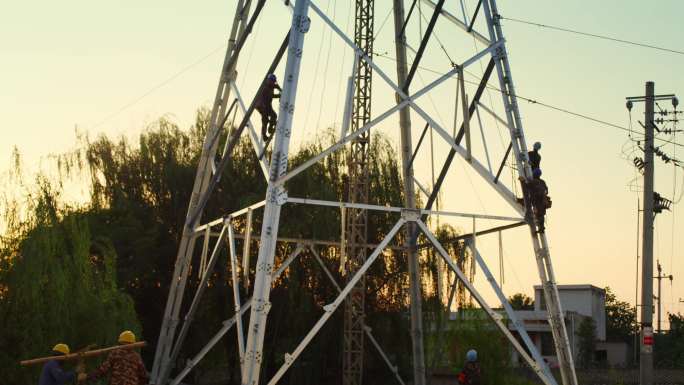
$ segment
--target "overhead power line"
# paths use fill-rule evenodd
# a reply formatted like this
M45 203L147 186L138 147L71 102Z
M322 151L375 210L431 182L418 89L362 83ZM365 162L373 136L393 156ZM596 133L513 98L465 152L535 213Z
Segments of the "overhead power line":
M684 51L683 51L642 43L626 40L608 36L595 34L571 29L548 25L530 21L500 16L501 19L515 22L554 30L564 32L605 40L626 44L646 48L682 55L684 55Z
M151 94L174 80L186 72L202 63L218 52L226 47L227 43L222 43L221 45L212 50L212 51L193 62L159 83L150 88L150 89L131 101L127 103L101 120L89 129L93 129L97 128L144 99Z
M615 128L629 133L633 133L629 128L587 115L569 110L565 108L559 107L533 99L516 94L517 98L528 102L532 104L536 104L550 109L577 117L607 126ZM373 52L374 56L385 58L389 60L395 61L395 58L382 52ZM419 66L418 69L440 75L445 73L430 68ZM677 146L684 147L682 144L669 140L656 137L655 139L664 143L668 143ZM471 73L472 76L479 81L464 80L467 84L478 85L480 78ZM503 94L502 90L494 86L487 84L486 88Z

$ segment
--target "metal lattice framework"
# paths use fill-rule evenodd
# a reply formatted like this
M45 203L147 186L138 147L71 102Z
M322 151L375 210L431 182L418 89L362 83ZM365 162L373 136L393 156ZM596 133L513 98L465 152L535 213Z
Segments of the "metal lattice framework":
M409 269L413 371L413 384L425 384L425 371L417 245L419 234L426 242L422 247L432 247L474 299L545 385L558 384L508 302L502 290L478 250L476 240L478 236L524 225L529 228L564 385L578 385L545 234L538 233L536 220L525 212L530 203L519 204L514 193L498 179L504 165L512 154L521 178L531 178L525 139L503 35L495 0L479 0L470 21L464 11L462 20L443 9L444 1L419 0L434 9L417 51L410 48L405 37L406 19L402 0L394 0L395 43L397 52L397 78L396 82L374 62L367 49L344 34L312 0L285 1L292 14L291 26L263 79L276 69L282 58L286 59L277 125L269 160L265 159L265 149L250 120L256 100L246 105L235 82L236 62L267 0L238 0L229 42L208 130L200 159L172 279L151 376L153 384L179 384L213 347L235 326L243 385L258 385L264 349L264 339L271 304L269 300L272 282L305 251L314 257L338 291L338 296L323 308L322 315L291 353L286 354L282 365L267 384L277 383L338 308L363 281L363 276L401 230L405 231L405 248ZM351 106L353 87L348 86L341 136L337 142L294 168L288 169L288 159L296 102L305 37L312 21L331 29L356 56L351 73L359 89L363 66L379 77L396 95L397 104L375 116L357 106L354 120ZM371 129L395 113L399 114L405 199L403 208L356 202L337 202L287 196L286 183L327 156L349 144L358 146ZM274 263L276 243L294 241L279 237L280 211L287 204L327 207L336 210L390 212L399 218L378 245L372 245L370 253L359 259L344 286L338 284L317 253L315 245L326 242L295 240L296 248L276 267ZM206 223L201 223L206 203L214 190L236 144L246 129L268 185L264 200ZM227 243L235 312L197 354L176 370L176 361L220 251ZM517 215L507 216L432 210L432 206L456 155L464 159L466 163ZM434 215L501 221L505 225L478 231L462 238L503 306L507 319L491 307L427 226L427 218ZM437 21L445 19L484 45L484 49L460 62L422 88L410 92L411 85ZM414 176L413 162L421 143L414 149L411 140L411 111L427 123L449 147L449 153L431 193L424 190ZM508 129L510 143L497 172L482 164L471 145L471 119L481 108ZM461 123L454 123L452 135L416 102L452 77L459 79L456 94L460 96ZM241 266L249 266L252 214L263 211L258 254L250 299L241 298L238 254L234 221L239 220L247 224ZM505 117L500 117L479 100L493 72L498 78ZM489 62L474 94L468 98L464 81L466 68L487 58ZM218 144L230 111L226 111L231 94L237 101L233 104L243 116L219 152ZM188 275L198 269L200 282L189 306L182 306ZM398 382L403 381L369 328L363 328L364 334L392 370ZM416 207L415 185L428 196L426 207ZM487 28L486 36L472 28L479 14ZM192 267L195 245L202 244L199 266ZM416 52L409 68L406 49ZM247 284L249 270L244 268L243 284ZM521 342L508 330L510 325L517 332ZM249 310L248 326L242 319ZM181 308L188 310L181 319ZM346 247L343 239L338 247Z
M345 302L343 341L343 385L358 385L362 384L364 358L365 275L351 291ZM370 145L370 130L352 140L348 164L349 188L347 201L355 203L369 203L369 180L368 153ZM346 221L345 254L348 258L344 271L350 277L366 261L368 230L368 217L367 210L350 208L344 209ZM371 118L372 80L372 68L367 62L355 60L356 71L350 82L354 87L353 109L351 115L351 131L355 132L369 122ZM355 0L355 25L354 42L367 55L372 55L374 36L374 0Z

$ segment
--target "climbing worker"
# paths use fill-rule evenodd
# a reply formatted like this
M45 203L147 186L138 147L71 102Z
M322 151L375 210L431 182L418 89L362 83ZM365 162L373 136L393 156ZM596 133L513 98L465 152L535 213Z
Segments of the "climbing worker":
M466 354L466 361L463 369L459 372L458 377L458 383L462 385L481 385L481 369L479 364L477 360L477 351L471 348Z
M539 142L535 142L533 146L533 151L529 151L528 154L529 163L532 170L539 169L540 167L541 157L539 153L539 151L541 148L541 143Z
M63 371L63 362L60 360L52 359L44 364L39 380L39 385L60 385L72 382L76 376L74 371ZM54 356L59 356L68 355L70 352L69 346L63 343L58 343L53 347L52 352Z
M535 216L538 224L538 233L544 233L545 229L544 218L545 220L546 209L550 207L550 199L548 196L548 188L545 182L541 177L542 173L541 169L538 168L533 170L533 179L530 181L526 181L521 175L520 179L523 184L524 193L528 201L534 209ZM529 210L527 214L529 216Z
M274 133L277 119L277 115L272 106L272 100L275 98L280 98L281 94L275 94L275 90L282 91L281 87L277 83L277 79L275 74L269 74L267 77L259 95L257 95L255 108L260 113L262 122L262 138L264 142L268 141Z
M78 378L80 382L84 380L90 381L109 375L109 385L140 385L147 384L149 378L141 357L137 352L131 349L118 349L112 351L101 365L89 374L79 374ZM119 335L118 341L120 345L135 343L136 338L133 332L126 330Z

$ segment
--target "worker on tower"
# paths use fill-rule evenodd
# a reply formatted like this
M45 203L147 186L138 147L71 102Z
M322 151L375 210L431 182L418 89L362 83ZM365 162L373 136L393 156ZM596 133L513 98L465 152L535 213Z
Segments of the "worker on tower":
M61 385L72 382L76 377L75 372L71 371L63 371L63 362L60 360L53 359L44 364L39 380L39 385ZM70 352L69 346L63 343L57 343L52 350L54 356L61 356L68 355Z
M459 372L458 377L458 383L462 385L481 385L481 369L477 359L477 351L471 348L466 354L466 361L463 369Z
M149 378L141 357L137 352L131 349L118 349L112 351L104 362L96 369L88 374L79 374L78 378L79 382L85 380L89 381L108 376L110 385L143 385L148 383ZM122 345L136 343L136 338L133 332L126 330L119 335L118 342Z
M280 98L281 94L276 94L274 90L282 91L281 87L277 84L277 79L275 74L269 74L261 89L261 92L257 95L255 108L260 113L262 122L262 138L264 142L268 141L274 133L277 119L277 115L272 106L272 100L275 98Z
M539 142L535 142L533 146L533 150L528 152L528 156L530 167L531 167L533 171L540 168L541 157L539 153L539 151L541 148L541 143Z
M544 233L545 229L544 219L545 220L546 209L551 207L551 201L548 195L548 188L546 182L541 177L542 173L541 169L537 168L532 171L533 175L533 179L530 181L526 181L524 177L519 178L523 185L523 191L528 202L534 210L535 217L537 221L539 233ZM529 210L527 214L529 216Z

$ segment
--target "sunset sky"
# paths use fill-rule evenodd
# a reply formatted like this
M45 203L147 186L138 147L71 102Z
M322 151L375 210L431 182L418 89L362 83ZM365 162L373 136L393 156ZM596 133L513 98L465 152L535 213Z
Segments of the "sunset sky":
M134 138L159 116L168 116L185 129L192 124L197 108L212 105L236 1L210 0L199 2L164 0L101 2L74 0L55 2L29 0L4 4L0 13L0 122L4 136L0 148L0 170L8 170L14 145L21 151L27 173L49 168L48 156L75 148L77 132ZM527 142L542 141L542 167L554 204L549 211L548 234L558 283L611 286L620 298L634 304L639 180L631 162L635 154L625 131L519 100ZM644 82L654 80L657 94L676 93L684 101L684 55L585 37L502 20L516 90L521 96L625 127L631 125L624 98L644 94ZM499 11L505 16L683 51L681 21L684 5L681 1L661 0L649 4L638 0L566 1L499 0ZM292 149L331 126L338 133L343 109L344 83L351 70L352 52L311 12L312 28L306 36L292 143ZM240 59L238 84L244 97L250 99L290 24L291 14L279 1L270 0ZM663 282L664 312L684 312L684 253L684 219L677 204L672 211L657 215L654 253L667 273L675 275L673 284ZM451 170L442 197L444 210L505 215L514 213L460 159ZM412 90L420 88L451 68L450 59L459 64L477 52L472 39L441 17ZM532 285L539 283L527 229L504 232L505 293L532 292ZM395 78L394 47L390 0L378 0L376 4L376 62L391 78ZM451 79L418 103L448 131L452 130L456 80ZM656 191L673 200L681 196L684 170L656 161ZM353 4L341 0L315 1L341 29L353 33ZM483 115L483 124L493 167L498 168L509 134ZM394 105L394 95L378 76L374 77L374 116ZM497 236L487 236L477 241L494 274L499 276ZM429 147L425 145L416 165L416 174L422 184L430 185ZM397 115L377 126L398 145ZM416 13L407 31L411 45L417 49L421 17ZM491 90L482 100L503 115L500 94ZM435 134L435 162L440 167L448 149ZM638 120L643 121L643 104L637 104L632 111L632 128L641 133ZM416 113L412 113L414 145L425 122ZM684 158L684 148L667 145L661 149L675 158ZM84 186L70 186L69 198L82 199ZM466 79L475 82L482 72L477 62ZM459 2L451 1L446 10L461 16ZM467 220L450 222L469 232L473 224ZM495 302L480 274L475 282ZM684 144L684 134L661 137ZM423 5L423 29L432 10ZM496 226L497 222L483 221L477 228ZM478 143L476 157L487 164ZM662 109L672 109L670 102L661 102ZM476 1L465 1L472 13ZM284 70L284 60L276 73L280 78ZM475 24L481 33L487 34L483 24ZM495 75L488 82L498 88Z

